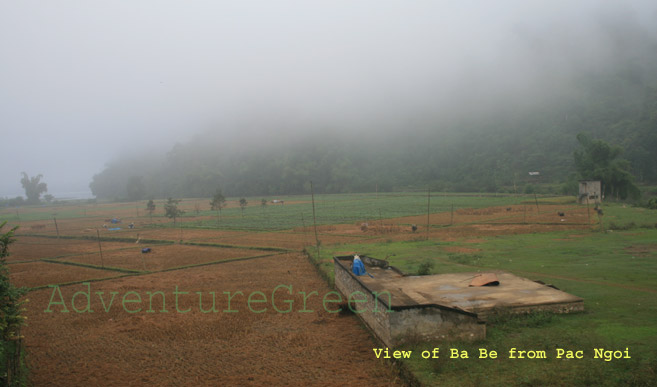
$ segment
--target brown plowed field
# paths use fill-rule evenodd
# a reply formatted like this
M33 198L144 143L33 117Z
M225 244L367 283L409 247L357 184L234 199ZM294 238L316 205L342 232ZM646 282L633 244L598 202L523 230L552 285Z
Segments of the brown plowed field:
M243 249L173 245L159 245L151 246L151 252L146 254L141 253L141 249L148 245L140 245L130 249L107 252L103 254L102 264L109 267L143 271L157 271L184 266L220 261L228 259L268 255L272 252ZM62 258L63 261L101 266L101 256L97 253L93 255L85 255Z
M7 259L8 262L40 259L57 257L76 254L94 253L99 254L98 242L93 240L56 239L52 238L34 237L23 236L19 235L11 246L11 253ZM123 248L134 247L134 243L108 242L103 241L101 245L104 251L114 250Z
M124 274L117 272L54 263L44 262L31 262L27 263L17 263L9 265L10 273L10 279L14 285L21 287L37 287L77 281L114 277Z
M373 356L372 348L376 346L357 318L326 312L320 298L330 290L299 250L315 243L314 229L309 227L277 232L235 231L200 229L153 228L142 207L134 229L126 228L136 213L135 206L114 204L86 206L86 218L57 219L60 235L95 237L98 229L102 237L141 238L141 243L101 241L105 267L156 272L127 276L123 272L66 265L60 262L101 265L97 240L59 239L28 236L23 234L56 235L53 220L22 222L8 261L12 281L20 286L33 287L79 281L105 279L90 283L90 306L94 313L76 313L70 304L73 294L88 289L83 283L65 286L60 289L69 312L61 313L61 305L52 305L53 314L45 312L53 295L53 288L30 291L27 307L28 324L24 329L31 383L37 385L375 385L399 384L396 374L387 364ZM541 205L538 214L534 205L459 210L452 217L451 212L432 214L429 237L436 240L474 242L488 236L552 231L589 229L587 208ZM319 226L318 232L322 245L423 239L426 235L426 215L371 221L364 231L361 223ZM146 239L222 244L234 246L273 247L297 250L289 253L253 249L182 245L156 245L145 243ZM294 303L291 313L276 313L271 303L271 293L277 285L291 285L293 296L281 291L278 306L284 310L286 298ZM263 314L250 311L246 299L253 292L262 292L269 302L254 305L255 309L268 308ZM122 230L112 231L101 227L110 217L123 217ZM185 266L236 259L253 258L165 272L157 271ZM298 291L320 293L309 299L307 308L314 312L303 313L303 299ZM202 313L197 292L201 292L203 309L209 309L214 291L217 312ZM35 260L56 256L59 263L40 262L18 263L19 260ZM230 309L239 311L228 314L227 292L245 294L234 296ZM78 293L75 307L84 309L86 295ZM477 252L473 247L454 247L454 252ZM185 209L191 214L195 200L185 200ZM177 286L182 293L177 309L174 292ZM142 247L152 247L150 254L141 254ZM139 296L141 301L123 304L124 296L128 302ZM163 307L160 293L149 296L161 291L167 297ZM556 212L567 212L563 222ZM111 292L118 292L110 307ZM156 217L154 223L171 221ZM418 226L416 233L411 230L411 223ZM54 302L60 301L59 294L54 294Z
M320 297L314 296L308 299L307 313L303 313L303 299L298 291L316 291L323 297L329 290L303 255L296 253L274 257L227 263L192 269L102 281L90 284L92 313L77 313L71 309L70 300L75 292L88 290L85 285L72 285L60 289L69 312L63 314L61 305L52 305L52 313L45 313L54 290L47 289L31 292L27 313L29 324L24 330L31 380L34 385L266 385L389 385L397 383L397 378L385 363L372 357L373 340L355 318L324 312ZM247 295L257 291L265 293L268 303L253 304L253 310L266 309L265 313L257 314L250 311L246 302ZM284 300L292 300L292 312L276 313L271 303L271 293L279 285L291 285L293 296L287 295L287 289L278 289L276 305L281 311L289 307ZM141 310L133 314L126 311L120 303L128 290L141 295L142 303L125 303L127 310ZM211 292L216 292L216 312L201 313L196 292L202 292L204 309L211 310ZM162 291L166 297L164 314L160 295L153 296L152 314L147 312L150 304L147 292ZM225 292L242 291L246 296L235 296L230 307L235 313L222 312L228 307ZM86 304L85 296L77 296L77 309L82 310ZM180 296L177 306L173 293L176 288L189 293ZM110 307L110 292L119 292ZM96 292L103 292L105 304L101 303ZM135 293L128 293L128 300L135 298Z

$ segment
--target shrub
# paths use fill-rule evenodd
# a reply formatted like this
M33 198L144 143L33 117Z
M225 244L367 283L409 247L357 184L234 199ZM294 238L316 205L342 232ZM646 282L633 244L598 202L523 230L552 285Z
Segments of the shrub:
M420 264L418 268L418 275L426 275L430 274L434 266L434 262L428 259L420 263Z
M24 385L26 376L22 350L22 338L20 334L20 328L24 323L25 317L21 315L23 302L19 300L25 293L24 289L15 287L9 280L9 274L4 257L9 256L8 247L14 240L13 236L17 226L9 231L0 235L0 337L1 341L0 348L0 384L10 386ZM0 224L0 230L6 225L6 221Z

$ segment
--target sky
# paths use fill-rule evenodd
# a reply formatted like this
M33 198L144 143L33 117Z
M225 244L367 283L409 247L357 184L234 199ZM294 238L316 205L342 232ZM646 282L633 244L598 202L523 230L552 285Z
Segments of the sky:
M657 3L653 1L508 0L416 1L288 1L284 0L204 1L129 0L99 1L0 1L0 197L22 196L21 171L31 176L42 174L51 194L58 197L89 195L88 183L109 161L140 152L166 152L177 142L186 142L204 132L228 138L246 122L254 127L247 135L257 139L259 131L276 130L290 136L318 127L338 133L360 131L382 136L403 131L413 121L457 114L465 111L495 109L499 100L526 103L541 93L567 93L572 76L582 71L598 71L618 59L618 48L632 43L614 41L607 31L630 25L657 37Z

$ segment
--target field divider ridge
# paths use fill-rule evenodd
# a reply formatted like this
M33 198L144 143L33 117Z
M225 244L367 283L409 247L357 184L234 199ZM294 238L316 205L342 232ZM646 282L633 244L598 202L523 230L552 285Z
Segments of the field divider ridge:
M272 257L289 253L294 251L286 251L273 254L267 254L245 257L230 258L228 259L209 262L187 265L164 269L155 271L145 272L142 274L150 274L166 272L186 269L220 264L241 261L263 258Z
M101 270L119 272L123 273L138 274L142 274L151 273L148 271L144 271L129 269L112 267L110 266L101 266L90 264L58 260L54 259L47 258L40 261L44 262L82 267Z

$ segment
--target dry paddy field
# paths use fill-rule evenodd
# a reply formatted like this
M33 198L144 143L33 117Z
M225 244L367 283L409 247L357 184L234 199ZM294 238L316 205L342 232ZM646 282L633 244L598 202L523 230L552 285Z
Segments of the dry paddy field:
M131 230L124 220L119 231L104 227L109 213L128 218L138 210L99 205L75 209L82 216L49 220L22 221L8 261L11 279L16 285L32 288L27 305L28 324L23 331L31 382L35 385L299 385L400 385L398 371L371 355L375 342L356 317L328 311L321 300L331 291L301 250L315 241L314 228L297 227L282 231L249 231L162 227L142 213ZM569 208L565 217L556 215L564 206L541 206L540 214L529 205L448 211L430 215L429 237L441 240L474 240L484 236L586 228L590 220L586 208ZM427 235L426 215L370 221L364 229L362 222L320 226L317 231L323 245L419 239ZM151 253L141 253L144 247L151 247ZM411 228L412 224L419 226L415 233ZM304 301L304 294L315 294ZM256 300L250 306L249 296Z
M27 311L28 323L23 332L31 383L35 385L266 385L397 385L402 383L393 367L372 357L372 349L376 344L355 316L328 312L338 308L334 305L325 310L322 300L331 291L300 250L307 242L307 232L266 233L202 230L183 230L184 242L211 244L215 246L179 244L180 229L131 230L119 234L101 229L102 258L97 240L87 239L85 219L79 225L67 220L59 222L61 238L37 228L41 236L30 230L17 236L9 261L11 279L16 285L34 288L28 295ZM145 239L171 242L166 244L142 242ZM151 253L141 254L143 247L151 247ZM251 293L256 302L247 303ZM302 292L313 295L305 300ZM119 237L122 241L106 240Z

